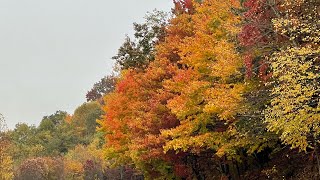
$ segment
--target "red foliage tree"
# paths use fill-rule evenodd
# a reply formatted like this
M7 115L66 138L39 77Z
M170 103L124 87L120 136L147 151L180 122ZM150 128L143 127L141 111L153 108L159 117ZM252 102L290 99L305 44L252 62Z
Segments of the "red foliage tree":
M243 14L243 21L244 23L238 37L241 45L244 47L245 54L245 58L246 74L247 78L258 77L265 81L272 75L268 71L268 65L267 61L264 57L269 54L271 49L278 45L282 41L283 37L275 33L273 29L272 19L278 16L280 7L279 0L247 0L243 3L243 7L246 11ZM255 61L257 63L252 63ZM259 66L263 66L262 68Z
M177 126L179 122L166 106L167 101L172 97L171 93L164 90L162 83L167 79L172 78L177 68L167 60L163 59L152 62L145 72L138 72L131 70L125 73L117 85L115 92L105 98L106 105L104 109L106 113L101 124L103 129L107 132L106 136L107 142L106 146L111 156L112 153L119 164L126 163L134 163L138 168L148 172L144 175L151 177L159 177L162 173L167 176L171 172L162 167L171 166L178 161L176 153L170 152L165 154L163 150L164 138L160 136L162 130L171 128Z
M179 14L186 13L190 14L194 13L194 8L193 1L191 0L173 0L175 6L174 11L175 14Z

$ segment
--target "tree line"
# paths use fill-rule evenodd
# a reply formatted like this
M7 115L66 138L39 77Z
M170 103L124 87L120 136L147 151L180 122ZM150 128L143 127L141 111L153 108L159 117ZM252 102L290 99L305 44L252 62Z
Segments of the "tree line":
M44 118L38 127L19 123L14 130L1 133L1 143L5 144L1 150L1 164L6 164L1 175L6 178L47 177L51 179L222 179L316 179L320 177L319 143L320 123L320 75L319 71L320 59L319 43L320 39L320 2L316 0L175 0L171 14L157 11L148 14L142 24L134 23L134 38L127 37L114 58L116 63L114 75L106 76L96 83L86 96L88 101L82 105L71 115L61 111Z

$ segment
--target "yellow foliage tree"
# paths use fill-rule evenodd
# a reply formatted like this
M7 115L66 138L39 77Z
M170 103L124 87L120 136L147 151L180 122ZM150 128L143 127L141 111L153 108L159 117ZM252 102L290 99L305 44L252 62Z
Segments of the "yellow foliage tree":
M316 146L317 140L320 134L320 102L319 104L320 88L319 60L320 54L320 27L319 29L320 19L319 11L320 5L320 1L316 0L285 0L282 5L283 12L280 17L273 20L274 27L279 34L288 37L286 45L278 52L274 53L270 59L273 72L272 93L271 104L265 112L266 120L268 124L268 129L279 134L282 141L286 144L291 145L292 148L298 148L305 151L308 147L312 148Z
M3 180L9 180L13 179L13 161L11 156L9 152L10 143L7 136L6 132L6 127L4 119L2 115L0 113L0 179Z
M236 115L241 112L243 99L242 96L245 90L245 85L241 78L241 74L239 70L242 66L242 60L236 49L235 44L229 41L233 40L238 32L236 25L240 22L238 17L232 12L232 8L239 8L239 1L227 0L209 0L196 4L194 9L195 13L190 18L190 22L192 22L194 27L193 34L195 35L184 38L177 48L181 59L178 63L182 64L183 68L178 71L176 76L165 82L165 88L177 94L174 98L168 101L168 106L171 110L180 120L180 125L175 128L168 130L163 130L161 134L169 140L164 147L164 151L177 150L197 152L201 150L211 149L216 150L219 156L223 156L230 148L230 136L233 131L233 124L236 120Z
M0 152L0 179L3 180L9 180L13 179L13 161L11 156L6 152ZM1 146L2 146L0 151L2 151L3 145L2 143Z

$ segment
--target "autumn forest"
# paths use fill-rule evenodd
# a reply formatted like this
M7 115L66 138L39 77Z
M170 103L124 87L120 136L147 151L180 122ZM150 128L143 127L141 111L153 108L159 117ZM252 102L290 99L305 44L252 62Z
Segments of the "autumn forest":
M11 131L6 128L5 118L0 117L0 180L59 180L63 179L108 180L165 180L212 180L291 179L320 179L320 0L175 0L171 12L154 11L147 14L143 23L133 23L134 37L127 37L113 58L116 62L113 74L106 76L92 86L86 95L87 102L83 103L71 114L60 110L53 114L44 117L38 126L19 123Z

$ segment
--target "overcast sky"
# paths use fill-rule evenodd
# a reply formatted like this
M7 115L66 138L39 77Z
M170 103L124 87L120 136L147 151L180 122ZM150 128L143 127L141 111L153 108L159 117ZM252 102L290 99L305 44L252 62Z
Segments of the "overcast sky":
M76 107L85 102L85 95L92 85L106 75L111 73L113 65L111 57L115 55L118 48L122 43L126 34L132 34L132 22L143 22L143 18L147 12L156 9L169 11L172 6L172 0L92 0L0 0L0 111L4 116L9 127L13 128L16 123L21 122L38 125L43 116L52 114L59 109L72 113Z

